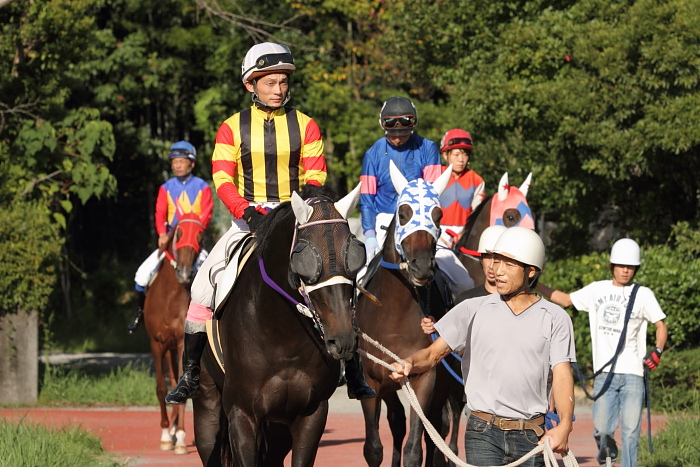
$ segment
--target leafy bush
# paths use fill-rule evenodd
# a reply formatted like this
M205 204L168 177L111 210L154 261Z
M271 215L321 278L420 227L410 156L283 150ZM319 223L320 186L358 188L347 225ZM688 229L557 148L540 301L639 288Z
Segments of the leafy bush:
M657 369L651 372L650 390L653 410L660 410L670 413L682 412L700 414L700 348L689 350L664 352L660 364Z
M641 467L675 467L696 466L700 465L700 446L698 442L700 435L700 420L696 417L677 417L669 419L664 429L653 436L654 453L650 453L640 445L638 461Z
M700 338L700 296L697 292L700 288L700 257L696 240L700 237L700 233L691 229L686 224L678 224L666 245L643 247L642 258L642 265L636 276L634 281L650 288L655 294L663 311L667 316L665 321L669 329L669 341L665 349L687 349L695 347ZM586 255L553 261L547 265L541 281L548 286L569 293L577 290L594 281L611 278L608 252ZM587 313L579 313L572 307L568 310L572 318L576 337L577 357L582 368L590 367L591 357L590 332ZM648 326L648 342L651 346L655 341L655 326Z
M43 202L13 202L0 212L0 267L3 271L0 275L0 310L11 312L21 309L27 311L44 309L56 281L56 263L62 243L57 225L51 221L50 214Z

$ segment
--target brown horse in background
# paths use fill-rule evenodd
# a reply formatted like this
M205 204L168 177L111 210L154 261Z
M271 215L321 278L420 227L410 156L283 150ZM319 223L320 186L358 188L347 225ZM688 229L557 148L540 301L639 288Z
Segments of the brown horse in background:
M174 454L188 454L185 442L184 419L185 405L172 405L172 416L169 419L164 398L168 390L166 384L164 369L167 362L170 385L174 387L182 370L182 363L180 357L183 353L184 323L190 299L189 288L194 275L193 269L201 248L201 241L203 234L203 226L197 213L180 214L178 223L170 230L167 243L162 252L164 256L156 276L149 287L144 307L144 322L150 341L150 346L156 372L156 392L161 411L161 435L160 450L174 450Z
M396 218L391 222L381 253L381 265L373 277L364 278L364 287L368 294L359 296L356 311L357 321L362 332L402 358L430 345L432 339L421 330L420 321L427 313L439 317L446 311L438 287L432 283L436 269L435 253L439 234L439 221L442 215L438 197L445 187L451 171L446 171L432 186L421 179L407 182L391 163L392 181L399 195ZM390 379L388 370L363 355L362 359L366 381L377 393L377 398L361 400L365 422L364 457L370 467L379 466L383 460L383 449L378 429L382 401L386 404L388 421L393 441L392 467L401 465L402 454L405 466L421 466L423 459L422 441L424 432L421 420L412 407L407 440L404 447L403 442L407 435L405 409L398 396L399 384ZM440 366L409 379L415 392L421 409L436 428L441 429L442 409L446 399L448 386L446 370ZM389 363L394 360L361 340L360 345L364 351ZM426 462L430 465L438 460L432 440L426 436ZM381 302L381 307L368 297L370 293ZM401 245L401 253L396 245Z

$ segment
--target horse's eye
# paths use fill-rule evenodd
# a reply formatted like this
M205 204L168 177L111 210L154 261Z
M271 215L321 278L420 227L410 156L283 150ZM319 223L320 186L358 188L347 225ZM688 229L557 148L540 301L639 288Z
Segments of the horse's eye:
M413 216L413 209L408 205L405 204L400 206L398 210L399 218L399 222L401 226L403 226L410 221Z
M437 208L433 209L432 214L432 218L433 222L437 225L439 225L442 217L443 217L443 213L441 208Z

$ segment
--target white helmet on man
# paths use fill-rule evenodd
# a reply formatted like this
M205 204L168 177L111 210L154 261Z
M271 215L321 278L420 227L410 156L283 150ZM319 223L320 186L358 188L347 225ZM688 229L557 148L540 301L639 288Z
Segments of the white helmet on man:
M536 232L527 228L514 226L507 229L501 234L493 248L490 252L504 256L518 261L526 265L533 266L542 271L545 264L545 250L543 242Z
M498 239L501 235L507 228L502 225L492 225L485 229L482 233L480 237L477 251L482 254L487 253L493 249Z
M277 72L285 73L290 76L296 69L292 54L287 46L269 42L264 42L251 47L247 53L242 63L241 70L243 83L255 80L255 79L270 73Z
M610 263L613 264L631 266L640 266L641 262L641 251L639 245L633 240L629 238L623 238L616 241L611 250L610 259Z

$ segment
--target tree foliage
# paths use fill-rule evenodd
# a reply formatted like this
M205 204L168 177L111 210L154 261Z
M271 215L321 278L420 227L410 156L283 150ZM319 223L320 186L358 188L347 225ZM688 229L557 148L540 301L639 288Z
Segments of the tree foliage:
M24 203L13 203L0 212L0 262L4 271L0 278L0 311L7 312L44 310L56 283L56 260L59 255L62 241L56 224L51 221L42 202L26 202Z
M0 199L5 203L44 202L47 216L61 227L65 243L63 288L99 268L106 261L136 265L156 243L151 215L157 186L169 175L165 154L171 142L187 138L200 150L196 174L210 178L210 154L220 122L251 103L240 81L240 63L249 46L266 39L290 45L298 68L292 79L292 104L318 121L326 144L330 181L346 191L357 183L364 151L383 133L376 122L382 102L393 94L412 97L419 110L419 134L437 141L450 128L461 127L471 131L476 146L471 166L485 178L489 193L506 170L517 184L532 170L534 177L528 199L540 220L557 223L547 252L555 259L592 253L589 240L610 227L616 236L631 235L650 245L662 245L678 222L686 221L691 237L698 220L699 129L698 125L700 61L700 13L692 0L516 0L487 2L434 0L302 0L243 2L235 0L17 0L0 7Z

